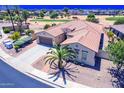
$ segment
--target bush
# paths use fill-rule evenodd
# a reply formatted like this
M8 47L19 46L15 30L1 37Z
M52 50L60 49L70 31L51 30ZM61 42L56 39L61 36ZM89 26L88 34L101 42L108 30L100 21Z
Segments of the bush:
M59 16L58 13L54 12L52 14L51 12L50 18L53 19L57 18Z
M44 26L44 29L48 29L50 26L51 25L47 24Z
M52 26L56 26L55 22L54 24L53 22Z
M124 19L119 19L115 21L114 24L116 25L120 24L124 24Z
M86 20L91 22L98 23L99 23L99 22L98 18L97 20L94 14L90 14L88 15Z
M14 46L15 49L19 49L20 47L17 45Z
M20 33L19 32L15 32L9 37L14 40L18 40L20 37Z
M10 33L10 29L8 28L4 28L3 31L5 34Z
M29 29L26 31L26 35L29 35L30 33L34 33L34 31Z

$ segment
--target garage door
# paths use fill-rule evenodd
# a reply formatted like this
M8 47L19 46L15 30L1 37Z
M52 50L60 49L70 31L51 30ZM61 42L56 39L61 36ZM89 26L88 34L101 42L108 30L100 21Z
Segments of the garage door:
M53 45L52 40L52 38L43 37L39 37L39 40L41 44L49 45L52 46Z

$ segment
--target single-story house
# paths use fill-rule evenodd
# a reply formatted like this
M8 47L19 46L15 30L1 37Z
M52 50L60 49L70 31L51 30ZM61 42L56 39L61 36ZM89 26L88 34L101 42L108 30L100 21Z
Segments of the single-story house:
M98 53L100 44L101 35L103 31L103 27L101 25L85 21L81 20L76 20L74 21L68 22L64 24L58 25L50 28L44 31L39 32L37 35L38 36L37 41L38 43L43 44L54 46L52 45L57 44L61 44L63 46L67 45L71 48L76 51L78 55L76 59L78 62L87 64L93 66L95 65L95 55Z
M118 25L114 25L110 27L110 30L118 37L122 39L124 39L124 24L120 24Z

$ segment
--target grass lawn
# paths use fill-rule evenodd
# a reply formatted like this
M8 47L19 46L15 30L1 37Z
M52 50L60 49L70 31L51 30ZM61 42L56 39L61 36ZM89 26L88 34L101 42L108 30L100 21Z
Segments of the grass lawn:
M115 21L119 19L124 19L124 16L116 16L114 17L110 17L106 18L106 20L113 21Z
M54 19L38 19L40 18L31 20L32 21L36 22L34 21L45 22L67 22L72 20L66 20L62 19L64 20Z

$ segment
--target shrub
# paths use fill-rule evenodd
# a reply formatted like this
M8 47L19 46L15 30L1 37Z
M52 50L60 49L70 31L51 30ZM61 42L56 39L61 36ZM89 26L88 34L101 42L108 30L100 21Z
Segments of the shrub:
M52 26L56 26L55 22L54 24L53 22Z
M19 49L20 47L17 45L14 46L15 49Z
M96 23L100 23L99 22L98 18L97 20L94 14L89 14L86 19L88 21Z
M34 31L29 29L26 31L26 35L29 35L30 33L34 33Z
M11 35L11 39L16 40L18 40L20 37L20 33L19 32L15 32Z
M47 24L44 26L44 29L48 29L50 26L51 25Z
M120 24L124 24L124 19L118 19L113 23L116 25Z
M58 13L54 12L52 12L50 16L51 19L54 19L58 17L59 16Z
M5 34L10 33L10 29L8 28L4 28L3 31Z

